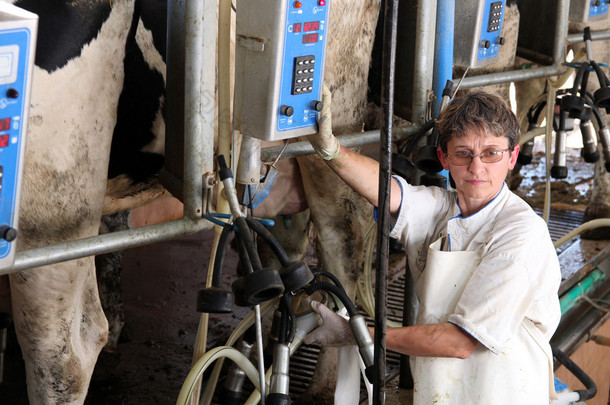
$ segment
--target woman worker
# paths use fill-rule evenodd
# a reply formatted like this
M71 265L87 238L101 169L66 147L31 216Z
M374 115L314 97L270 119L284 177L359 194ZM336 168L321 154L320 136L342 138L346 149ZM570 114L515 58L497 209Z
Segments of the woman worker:
M411 356L415 404L547 404L555 397L550 339L560 320L558 290L561 278L558 260L545 222L522 200L510 191L503 181L517 161L519 127L518 120L502 99L489 93L477 92L453 100L439 116L436 123L439 134L438 157L455 182L455 192L435 187L412 186L400 177L392 177L390 211L396 221L390 235L404 244L419 303L416 326L388 328L386 340L387 349ZM316 151L345 182L376 206L378 201L378 162L341 146L331 132L330 93L327 88L318 133L308 138ZM321 316L323 324L306 337L306 342L337 346L355 344L347 322L319 302L311 304Z

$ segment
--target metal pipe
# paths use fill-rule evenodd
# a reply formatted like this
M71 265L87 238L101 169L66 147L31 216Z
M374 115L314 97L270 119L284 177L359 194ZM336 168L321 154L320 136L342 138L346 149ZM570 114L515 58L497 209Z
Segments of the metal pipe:
M189 235L211 228L213 224L205 219L195 220L186 217L179 220L123 231L114 232L107 234L57 244L49 246L22 251L17 253L12 267L5 268L0 270L0 275L8 274L27 269L114 251L169 240L177 237Z
M237 168L235 181L239 184L257 184L260 182L261 158L261 140L256 138L245 135L242 135L241 150L239 157L239 161Z
M270 162L276 160L283 148L284 152L281 154L280 159L292 158L314 154L315 152L308 141L290 143L285 149L283 145L264 148L261 151L261 161L266 162ZM337 138L342 146L349 148L378 143L380 139L380 130L372 130L364 132L351 134L338 135ZM403 127L393 127L393 135L400 134L399 137L407 137L417 133L423 125L414 125ZM522 134L521 139L530 139L543 134L546 127L540 127Z
M203 213L204 203L203 190L209 188L209 183L204 181L204 173L213 173L214 117L214 99L215 89L217 21L217 4L213 1L188 0L185 5L185 123L184 172L184 216L194 219L200 218Z
M599 269L595 269L591 272L563 295L560 297L560 306L562 315L571 309L579 300L581 296L586 295L598 285L598 283L603 282L606 276L604 272Z
M591 31L591 41L607 40L610 39L610 30L604 30L600 31ZM575 33L567 35L567 44L570 45L577 43L584 42L583 33Z
M544 67L528 69L522 69L488 74L469 77L464 78L460 85L461 89L489 86L490 85L529 80L531 79L544 78L551 76L560 75L567 71L567 67L560 65L553 65ZM456 78L453 82L458 83L461 78Z
M553 65L558 66L565 61L566 51L567 46L566 39L568 35L568 24L569 16L570 0L559 0L557 3L557 11L555 23L554 43L552 56L553 58Z
M581 344L585 343L594 331L603 324L610 318L610 314L599 310L600 309L591 308L587 313L579 317L578 319L572 326L559 336L554 336L551 342L551 344L560 350L569 354L578 348ZM607 292L604 296L599 299L606 301L610 300L610 292Z
M454 25L455 0L438 0L436 21L435 44L434 61L433 88L435 96L433 107L433 116L436 117L440 112L440 106L443 99L442 95L448 80L452 80L453 72Z
M436 20L437 0L424 0L418 2L417 11L416 33L414 57L413 91L412 104L412 112L411 121L417 124L423 124L426 120L428 116L428 92L431 86L431 73L433 69L434 24L429 23Z
M378 213L375 300L374 370L373 381L373 403L377 405L385 405L386 334L387 302L387 277L389 265L389 236L392 220L390 216L390 200L392 157L392 136L396 54L398 14L399 0L385 0L384 5L384 21L381 92L382 122L380 134ZM361 354L366 353L360 345Z

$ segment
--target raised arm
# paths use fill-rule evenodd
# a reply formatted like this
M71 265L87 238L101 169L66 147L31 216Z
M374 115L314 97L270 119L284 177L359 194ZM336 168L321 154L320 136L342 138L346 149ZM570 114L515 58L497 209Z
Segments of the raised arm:
M379 163L373 159L354 152L347 148L341 146L332 132L331 105L331 94L329 89L324 85L322 98L323 106L319 122L319 132L307 138L320 157L324 159L336 174L352 188L375 206L378 206L379 170ZM401 200L401 193L400 186L396 180L392 179L391 184L390 213L395 216L399 211Z

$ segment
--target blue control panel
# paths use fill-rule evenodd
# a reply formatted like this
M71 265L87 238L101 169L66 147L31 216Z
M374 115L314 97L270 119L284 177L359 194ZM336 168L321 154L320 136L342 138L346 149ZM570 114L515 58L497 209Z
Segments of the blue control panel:
M501 36L505 5L505 0L461 0L455 2L454 51L454 65L470 68L482 67L490 63L499 55L500 49L506 39Z
M605 0L599 1L591 1L589 13L589 17L592 19L599 19L607 17L608 13L609 3Z
M609 0L570 0L569 20L572 22L589 22L602 20L608 17L609 4Z
M5 4L0 7L0 269L13 264L16 246L14 241L18 236L18 221L21 186L21 178L24 156L25 138L27 126L29 102L29 89L31 80L35 39L37 24L37 16Z
M317 112L316 107L321 108L321 90L321 79L324 66L324 57L329 5L324 1L295 1L289 1L287 6L283 54L282 75L277 114L277 131L286 131L316 125ZM292 107L290 116L286 114L287 107Z
M491 1L487 0L485 5L478 51L478 60L482 61L483 60L495 57L498 55L502 40L501 34L504 6L503 1Z
M264 140L274 141L312 134L317 131L317 114L322 108L321 98L326 46L328 40L330 0L237 0L236 33L234 125L242 134Z

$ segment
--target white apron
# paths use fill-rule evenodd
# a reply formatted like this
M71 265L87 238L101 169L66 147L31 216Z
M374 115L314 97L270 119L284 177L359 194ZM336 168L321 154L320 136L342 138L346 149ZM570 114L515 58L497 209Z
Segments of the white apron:
M414 405L441 404L494 404L529 405L542 404L547 405L550 398L555 398L551 350L548 343L540 331L526 318L516 336L507 342L501 353L495 354L480 344L467 359L427 357L411 357L411 365L414 382ZM416 289L420 304L417 320L417 324L445 323L453 312L458 301L473 272L481 261L480 252L462 251L450 252L441 250L442 238L430 245L425 270L417 282Z

